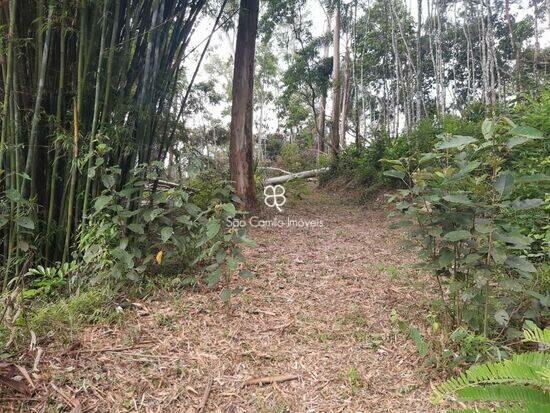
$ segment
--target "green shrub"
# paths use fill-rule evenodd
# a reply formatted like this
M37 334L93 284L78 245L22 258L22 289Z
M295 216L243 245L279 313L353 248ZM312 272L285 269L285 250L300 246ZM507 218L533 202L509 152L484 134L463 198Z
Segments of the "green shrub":
M290 172L298 172L306 170L315 169L317 164L317 155L316 151L300 145L296 143L285 143L282 148L278 159L278 163L281 168L289 171Z
M202 199L200 190L195 190L191 196L187 190L180 187L159 191L146 197L144 203L145 183L142 178L144 174L151 174L149 167L134 171L134 175L120 191L111 185L105 188L101 196L94 200L94 211L87 222L80 230L77 260L82 261L80 283L95 284L105 282L119 285L128 282L140 282L152 272L158 272L159 268L179 264L180 270L193 266L205 275L209 286L217 285L220 280L227 280L228 271L234 271L241 260L239 244L251 242L245 237L244 230L232 228L231 221L239 214L232 202L222 202L233 197L232 187L223 180L202 190L207 193ZM207 206L202 208L190 201L194 198L202 202L209 202ZM193 277L189 282L196 282L199 278Z
M185 183L190 192L189 197L189 201L200 208L204 210L206 209L214 203L224 203L231 202L231 189L227 179L218 171L211 170L207 170L194 176Z
M531 262L530 249L533 239L525 235L510 217L515 211L533 212L545 202L539 198L519 198L514 195L521 192L524 183L548 181L548 176L540 174L523 175L511 169L509 160L527 143L541 142L542 133L534 128L516 125L510 119L502 118L498 121L485 120L482 126L483 139L470 136L442 134L434 152L384 161L393 168L383 174L398 179L408 188L400 191L392 200L404 219L393 226L413 228L411 234L422 248L422 255L440 283L447 284L450 296L446 304L458 327L464 322L474 332L488 336L493 325L496 332L505 330L525 318L538 320L548 307L549 299L545 292L537 292L536 276L537 270Z

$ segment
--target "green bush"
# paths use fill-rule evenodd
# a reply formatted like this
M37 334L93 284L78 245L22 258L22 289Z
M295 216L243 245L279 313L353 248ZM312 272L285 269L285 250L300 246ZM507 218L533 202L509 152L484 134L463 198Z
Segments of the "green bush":
M317 164L317 154L315 150L305 148L295 143L285 143L282 148L278 159L278 163L280 167L291 172L298 172L311 169L315 169Z
M550 178L542 174L522 174L510 168L514 164L509 162L526 145L542 142L542 133L534 128L514 124L510 119L501 118L497 121L485 120L482 126L483 139L461 135L441 134L433 152L384 161L392 167L383 174L396 178L407 187L391 198L404 219L393 226L412 228L411 234L422 248L422 255L440 283L448 285L450 295L447 305L458 327L464 323L475 332L488 336L493 325L496 332L504 331L526 318L538 320L546 314L550 298L543 292L537 292L537 269L531 262L530 247L534 240L524 234L510 217L517 211L533 213L545 202L539 198L521 198L516 196L526 183L545 182Z
M78 250L81 254L75 258L83 263L81 272L88 276L80 278L80 282L98 283L104 281L118 283L139 281L148 275L151 268L177 263L184 268L193 265L208 268L207 283L213 286L226 274L220 268L236 269L235 261L240 259L240 244L248 241L244 235L244 230L235 230L228 223L239 214L231 202L222 203L231 199L233 194L231 186L225 181L212 179L210 184L205 180L195 181L205 184L190 195L188 190L178 187L160 191L146 197L144 203L145 183L141 177L151 174L150 167L134 170L134 175L122 189L118 190L112 185L107 186L99 197L94 200L94 211L87 223L80 229ZM202 207L192 202L192 198L203 203Z

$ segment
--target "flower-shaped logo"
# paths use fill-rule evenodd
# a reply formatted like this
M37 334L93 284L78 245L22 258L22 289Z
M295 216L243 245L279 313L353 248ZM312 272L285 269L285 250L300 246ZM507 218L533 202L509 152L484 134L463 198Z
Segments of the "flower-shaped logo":
M264 203L269 207L275 207L280 212L282 211L281 207L286 203L285 188L281 185L269 185L264 188Z

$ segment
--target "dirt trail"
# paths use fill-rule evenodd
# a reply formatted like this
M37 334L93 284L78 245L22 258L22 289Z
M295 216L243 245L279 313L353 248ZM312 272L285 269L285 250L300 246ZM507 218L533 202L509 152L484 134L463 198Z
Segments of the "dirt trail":
M204 412L422 412L435 411L428 401L429 378L413 343L397 331L390 323L390 310L395 309L408 320L419 320L426 316L432 284L412 268L413 256L399 245L399 233L389 230L384 202L378 202L380 207L361 207L347 204L338 194L315 191L302 200L289 203L280 217L323 221L323 228L290 227L254 229L251 234L258 246L245 252L256 278L244 282L244 291L233 300L231 316L221 306L218 291L171 293L141 301L136 311L125 317L123 323L89 328L82 335L80 352L54 356L46 351L42 368L45 381L50 381L80 404L83 411L112 412L196 412L210 380L212 385ZM241 386L250 377L295 374L299 379L275 384ZM71 403L49 388L50 400L45 411L55 411L55 404L67 406ZM117 351L92 352L96 349L113 349Z

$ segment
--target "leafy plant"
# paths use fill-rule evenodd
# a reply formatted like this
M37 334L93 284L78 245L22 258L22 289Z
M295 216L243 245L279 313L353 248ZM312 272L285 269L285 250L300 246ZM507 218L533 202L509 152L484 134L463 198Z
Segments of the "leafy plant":
M474 330L487 336L492 325L504 331L511 325L513 317L537 319L549 304L548 294L536 292L536 268L530 260L530 246L534 239L523 234L522 229L510 219L510 211L523 211L536 209L544 203L543 199L515 197L516 189L526 183L549 180L544 174L519 175L509 168L517 148L526 143L540 141L543 134L532 127L516 125L507 117L494 121L488 119L483 122L481 139L470 136L442 134L435 147L436 151L397 159L386 159L385 163L392 167L383 174L400 180L406 187L389 199L403 218L392 227L410 227L413 238L419 242L427 267L435 272L447 308L453 316L456 325L467 324Z
M22 291L23 298L33 298L40 295L50 296L59 294L61 290L69 285L69 277L72 273L74 275L78 268L78 264L75 262L61 264L55 267L44 267L40 265L29 270L26 275L28 277L32 277L29 287Z
M480 408L477 404L498 403L497 412L529 412L538 413L550 411L550 354L543 352L529 352L515 355L509 360L493 363L484 364L472 367L458 377L450 379L435 388L433 395L434 402L440 402L450 395L456 396L458 400L471 404L476 403L476 409L458 410L462 412L488 412L495 411L488 408ZM528 329L524 331L524 341L538 343L547 347L550 345L550 329L542 330L531 323Z
M242 260L238 245L244 242L251 243L245 236L243 229L235 229L227 224L239 214L232 202L221 203L220 199L232 199L232 190L229 183L223 183L214 193L218 195L209 198L209 205L202 208L191 202L189 192L179 186L150 194L144 176L155 180L155 169L143 166L135 171L133 177L121 190L117 190L112 180L104 180L105 190L93 201L94 211L86 225L81 228L79 239L79 250L88 273L95 274L95 278L89 281L98 282L97 276L116 281L125 280L139 281L149 268L168 267L171 263L186 267L193 265L206 270L206 281L210 287L218 284L224 274L236 269ZM185 283L194 283L199 280L195 277L187 278ZM118 173L117 169L106 172L114 177Z

